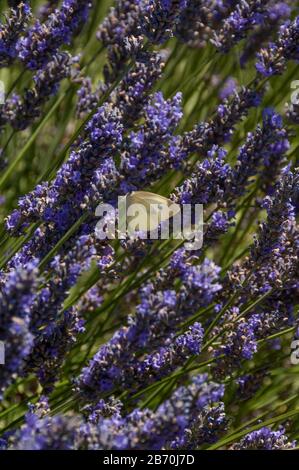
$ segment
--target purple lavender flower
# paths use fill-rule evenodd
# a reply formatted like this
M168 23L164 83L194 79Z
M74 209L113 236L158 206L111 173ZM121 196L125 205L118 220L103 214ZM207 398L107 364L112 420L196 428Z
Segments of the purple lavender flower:
M2 125L4 120L17 130L23 130L33 123L35 119L40 116L42 107L50 98L58 92L60 83L63 79L70 76L73 59L66 53L57 53L50 62L47 63L44 68L37 71L33 78L34 83L34 87L25 91L23 98L15 94L10 98L6 100L2 110Z
M152 43L162 44L170 37L172 36L175 25L179 18L179 14L185 6L186 8L187 0L148 0L142 12L143 17L142 20L142 31Z
M258 72L264 76L269 77L269 76L281 74L285 69L288 61L297 61L299 57L298 54L299 30L299 19L298 17L292 22L289 21L282 25L280 29L277 41L271 44L266 48L262 49L257 55L258 59L256 66Z
M226 182L230 176L231 168L225 161L226 153L224 149L219 148L215 145L208 153L208 157L201 163L197 164L190 178L186 179L181 187L176 190L173 196L176 203L183 204L208 204L218 202L223 198Z
M43 387L44 393L49 394L52 390L55 382L59 376L60 372L60 368L68 352L76 341L78 335L84 332L84 322L73 308L63 313L62 318L48 324L40 334L34 338L34 342L32 343L30 353L26 356L25 367L26 373L35 373Z
M76 115L80 118L84 118L88 114L92 112L97 106L99 100L100 94L100 90L92 91L92 82L90 77L84 77L81 81L81 85L79 90L77 92L78 100L76 110Z
M137 308L135 317L129 318L128 327L123 327L114 334L110 341L103 345L91 361L88 367L83 370L79 380L79 387L88 395L95 395L114 388L118 381L129 381L131 376L136 381L141 372L135 373L138 368L138 351L146 350L147 354L172 340L173 335L181 321L195 313L201 306L208 305L215 294L222 288L216 281L219 270L214 264L207 260L200 266L187 265L183 251L175 255L169 268L165 273L161 273L162 278L159 283L161 289L164 283L164 290L156 290L151 283L141 291L141 303ZM161 358L161 367L171 367L171 363L168 349L162 350L155 356L149 356L148 361ZM180 278L183 284L178 293L173 290L173 283L176 277Z
M17 376L21 376L24 374L26 361L30 353L33 342L33 337L29 330L28 326L25 321L17 317L11 320L10 324L6 326L5 334L2 332L0 336L5 348L5 366L0 366L2 367L0 382L0 397L3 397L2 393L12 384Z
M192 47L198 47L200 48L206 45L213 33L219 29L223 20L229 15L238 2L237 0L223 0L219 1L211 0L187 0L186 7L182 10L176 25L175 34L179 39L185 42Z
M205 246L207 247L217 241L221 235L225 234L233 224L232 224L231 220L234 216L234 212L232 211L225 212L221 211L214 211L208 224L207 228L205 232L204 239Z
M64 303L71 289L76 283L81 275L89 270L93 264L97 263L101 273L113 262L113 250L107 251L107 247L95 239L95 235L80 235L74 247L66 245L64 255L57 255L50 264L49 269L51 278L38 294L30 313L30 331L35 334L30 354L26 361L26 372L36 373L45 390L49 391L59 376L61 366L69 350L77 340L78 335L84 332L84 323L83 312L86 304L83 300L75 307L64 311ZM98 309L102 300L94 290L92 298L84 299L90 303L95 302Z
M136 189L138 187L144 187L150 184L152 180L157 180L165 171L178 163L175 152L177 139L173 134L177 127L182 116L181 103L181 95L177 94L172 100L164 100L162 93L156 93L148 104L144 107L145 123L135 132L131 132L128 139L125 143L121 158L121 171L125 178L127 191Z
M293 324L294 324L294 309L290 302L284 301L284 295L281 296L281 301L276 292L271 299L271 296L263 306L248 314L246 318L241 316L239 307L232 307L222 318L220 327L215 330L222 331L221 340L221 345L215 349L214 353L217 358L217 363L213 370L214 377L223 378L230 375L242 365L242 361L251 360L258 349L258 344L259 340L265 339L270 335L276 333ZM248 394L253 393L262 381L265 375L262 370L259 376L257 373L253 378L250 374L240 378L238 393ZM220 330L223 325L224 329Z
M261 225L258 235L255 241L255 245L252 251L252 259L260 264L267 259L269 260L269 256L274 255L276 258L280 255L285 258L284 263L288 260L284 257L288 255L287 244L287 239L293 233L295 221L294 208L292 204L293 199L298 192L299 188L298 170L294 174L287 168L284 173L281 181L277 183L276 190L272 197L269 196L265 198L263 205L267 212L267 221Z
M119 190L121 175L112 158L115 153L121 150L124 128L124 124L129 125L137 119L148 99L147 94L160 74L160 57L154 54L149 59L149 63L138 64L132 74L128 73L112 97L113 104L107 103L97 110L86 126L83 136L76 147L74 147L68 160L59 170L53 182L41 184L32 192L19 201L19 209L13 212L7 221L7 228L12 232L19 233L28 223L41 220L54 222L60 233L72 224L81 214L83 209L101 201L105 192L106 200L111 201L112 197L107 191L112 192L113 188L111 183L114 179L114 200ZM176 105L172 109L174 114L178 113L176 100ZM70 195L73 190L74 196L70 205ZM151 118L150 113L147 120Z
M7 448L8 444L6 439L0 438L0 448L1 452L3 450L7 450Z
M260 429L252 432L243 437L239 443L234 444L231 448L231 450L284 450L291 449L295 447L296 443L295 441L291 442L285 434L285 430L282 428L276 431L271 431L271 429L267 427L264 427Z
M221 89L219 93L219 98L222 100L224 100L232 96L237 88L237 81L233 77L229 77L226 81L224 85Z
M7 67L14 61L17 56L17 43L21 34L26 28L28 23L31 16L31 9L27 2L18 1L16 5L13 5L10 11L10 14L5 16L6 24L0 24L0 67Z
M120 112L123 120L129 128L141 117L148 102L148 94L162 74L162 70L164 65L161 55L154 52L147 54L142 62L137 62L131 72L127 73L113 95L112 98Z
M45 327L56 321L59 311L63 308L63 304L68 295L70 290L76 283L81 275L89 270L93 263L101 263L101 267L104 271L104 257L106 258L107 266L113 261L113 249L109 253L104 243L100 243L94 235L80 234L77 238L75 242L66 243L65 249L54 257L49 266L49 270L51 273L51 279L45 283L36 298L36 301L30 313L30 330L36 334Z
M270 109L265 109L263 115L263 126L258 126L254 133L249 133L245 143L241 148L238 156L238 160L236 165L232 172L231 179L226 188L226 197L236 199L244 194L246 187L252 182L251 178L259 173L261 166L264 168L265 176L270 170L273 178L272 183L274 182L275 170L279 172L279 167L285 154L290 146L286 129L284 128L281 116Z
M0 321L0 326L1 330L5 330L5 325L10 322L13 317L20 318L26 322L29 320L30 308L36 295L35 288L37 285L37 277L38 273L35 261L24 267L18 266L18 268L6 274L2 273L0 278L1 294L1 302L0 306L1 310Z
M177 337L176 339L170 336L165 342L165 346L141 360L131 359L127 357L127 363L122 366L119 361L115 365L107 363L107 357L108 347L103 347L94 357L87 368L83 369L82 373L77 382L77 388L84 397L93 400L102 393L119 387L123 390L137 391L139 387L143 387L164 377L179 367L184 365L189 358L200 353L203 336L203 330L200 324L195 323L187 332ZM110 352L112 345L112 341L110 344Z
M237 320L239 313L240 313L238 308L234 307L230 313L225 316L225 326L228 332L224 335L222 343L215 352L215 356L219 358L216 365L213 370L214 377L222 378L228 376L232 373L232 371L240 367L242 360L250 360L257 351L257 340L254 329L254 325L244 319Z
M227 419L224 408L224 404L222 403L216 406L206 406L193 421L190 426L185 432L184 438L178 443L174 442L171 446L175 449L194 450L198 445L207 444L211 444L217 441L227 428Z
M37 282L37 272L36 263L32 263L23 268L21 266L7 274L2 274L0 282L1 287L0 302L0 341L4 342L5 350L5 366L1 372L0 387L2 393L11 383L16 374L21 374L24 369L25 361L30 351L33 338L29 330L30 311L36 296Z
M126 416L122 417L117 406L116 413L107 419L103 419L102 414L103 406L100 402L100 411L97 415L96 421L92 420L96 427L85 428L86 436L92 444L91 448L128 449L181 449L190 448L191 440L195 448L211 441L225 431L227 424L227 420L223 411L223 405L220 401L224 393L224 387L215 383L207 381L207 375L202 375L193 378L191 384L186 387L181 387L173 393L170 399L161 404L155 412L148 410L141 411L137 409ZM94 408L92 417L96 416Z
M77 430L80 425L82 425L82 421L78 416L71 417L59 415L52 418L47 416L41 419L38 415L33 412L29 412L26 416L26 422L11 439L10 449L19 450L74 450L77 448L75 446Z
M263 45L263 47L273 41L281 24L290 18L292 12L291 5L289 5L290 1L286 2L278 2L275 0L270 1L264 15L264 23L257 25L252 35L249 36L244 47L240 60L240 65L244 68L249 60L256 55Z
M137 36L138 34L138 26L144 0L117 0L115 6L110 9L109 13L101 24L98 30L97 35L98 40L102 42L106 47L110 45L115 45L115 43L121 44L125 38L132 35Z
M117 110L113 110L108 104L100 108L86 126L86 135L88 139L80 144L79 148L73 150L67 162L61 167L52 183L44 183L36 188L33 192L21 199L19 203L19 209L9 217L7 224L10 230L19 230L22 224L39 220L52 221L61 232L74 220L76 215L80 214L80 206L83 202L87 190L86 185L90 186L90 180L97 166L100 168L102 163L100 157L108 159L121 143L123 130ZM70 195L73 191L74 197L70 205Z
M285 18L289 17L291 13L291 8L289 4L290 2L287 0L285 1L275 2L268 11L267 14L270 20L271 21L276 22L278 19Z
M60 0L47 0L46 3L41 5L38 12L38 16L41 22L42 22L46 21L51 14L54 13L55 9L58 7L59 1Z
M224 387L212 382L207 382L207 375L193 377L191 384L186 387L181 387L165 402L155 411L134 409L129 415L122 416L122 404L110 400L107 404L102 400L92 409L85 408L90 414L86 423L76 415L70 417L59 415L52 417L48 416L49 412L47 401L42 399L37 406L31 407L26 416L26 422L18 431L8 438L9 449L43 450L50 449L122 449L147 449L154 450L175 448L180 449L192 448L191 441L195 448L205 443L213 442L215 438L225 431L227 422L223 409L223 405L220 401L224 392Z
M89 10L92 2L83 0L64 0L60 9L51 14L43 25L38 19L35 23L27 32L25 36L19 39L17 46L18 56L27 67L32 70L36 70L41 68L48 63L51 59L58 51L61 46L65 44L69 44L74 34L78 31L79 27L87 21Z
M265 204L268 214L267 220L261 225L249 258L244 262L243 266L235 267L228 273L223 289L223 295L230 297L242 279L250 274L250 281L244 286L239 296L238 305L227 311L221 320L222 344L214 351L217 357L221 356L214 371L217 377L224 377L240 366L241 360L251 359L257 350L257 342L278 331L294 323L293 306L288 304L288 289L297 284L298 256L298 232L294 216L294 208L291 203L298 188L298 175L292 173L287 169L282 176L281 180L277 185L274 196L265 198ZM248 318L243 318L241 314L242 307L254 296L270 293L273 289L272 294L262 306L255 312L250 312ZM218 328L213 334L217 334Z
M267 374L266 370L262 369L262 370L247 374L243 375L236 380L237 388L237 395L240 400L248 400L252 398L258 391L261 387Z
M141 301L136 310L136 315L129 319L128 337L135 349L147 347L147 350L152 347L160 344L184 320L193 314L202 306L208 305L212 300L217 292L222 289L218 281L219 268L212 262L207 259L199 266L193 266L186 255L185 250L178 250L173 256L168 269L158 275L156 288L154 284L150 283L141 290ZM179 292L174 291L173 284L177 278L182 282Z
M94 405L88 405L83 409L88 416L88 422L95 424L98 424L102 418L121 417L123 409L123 403L119 400L118 400L113 397L109 397L107 400L101 399Z
M140 29L139 24L143 14L144 0L135 0L131 1L125 0L117 0L115 6L111 8L108 15L101 24L97 33L97 37L107 49L107 56L108 62L104 67L104 83L98 88L104 93L108 87L112 85L133 61L144 61L147 55L144 51L143 44L143 37L140 33Z
M193 378L191 384L176 390L170 398L159 406L156 411L135 409L128 414L124 414L122 404L112 399L105 403L102 399L94 407L85 407L86 420L77 415L57 415L51 418L47 400L42 398L38 404L30 407L25 423L3 443L8 449L45 450L49 449L64 450L140 450L184 449L191 448L191 441L195 448L206 443L214 442L215 436L220 436L226 429L227 421L221 400L224 393L224 386L207 381L207 375L201 375Z
M236 91L230 101L226 100L218 106L216 114L209 122L197 124L193 130L184 134L180 146L181 151L186 157L191 154L197 152L205 154L215 145L221 145L230 140L233 134L236 123L244 118L248 113L250 108L259 106L261 99L261 95L252 89L248 88L242 88L240 92Z
M255 25L263 23L267 4L269 0L252 0L249 4L245 0L241 0L228 18L224 20L222 28L216 33L214 35L212 42L220 52L227 53L236 44L245 37L248 31L252 29Z

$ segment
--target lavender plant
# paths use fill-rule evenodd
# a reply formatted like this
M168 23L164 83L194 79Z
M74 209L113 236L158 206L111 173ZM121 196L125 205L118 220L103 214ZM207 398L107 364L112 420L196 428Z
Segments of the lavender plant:
M41 1L11 1L2 6L0 25L0 83L4 90L0 111L0 218L0 340L5 349L5 364L0 364L0 450L196 450L285 450L297 447L299 431L297 364L292 353L293 341L298 339L299 271L299 234L298 103L290 103L298 56L298 2L169 0ZM149 191L180 207L203 205L203 241L193 251L183 238L158 236L154 239L128 236L118 239L121 222L118 205L119 196L147 197ZM113 238L98 237L98 204L106 204L106 213L99 219L107 235L114 217L116 231Z

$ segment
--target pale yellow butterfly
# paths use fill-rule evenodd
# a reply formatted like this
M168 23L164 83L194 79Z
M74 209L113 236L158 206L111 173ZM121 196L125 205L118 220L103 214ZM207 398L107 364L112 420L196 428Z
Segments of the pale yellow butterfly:
M127 220L128 226L132 226L136 223L140 232L147 232L156 230L161 223L165 222L181 212L180 206L169 199L160 195L154 193L143 191L138 191L130 193L126 196L127 216Z

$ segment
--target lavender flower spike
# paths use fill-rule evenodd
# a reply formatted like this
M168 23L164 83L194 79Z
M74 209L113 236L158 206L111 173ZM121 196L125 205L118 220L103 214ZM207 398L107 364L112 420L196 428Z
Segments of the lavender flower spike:
M65 44L69 44L73 36L78 30L82 23L86 22L91 5L91 1L81 0L64 0L60 9L51 14L46 22L42 25L38 19L33 27L29 29L25 36L18 41L17 48L19 57L26 67L32 70L36 70L42 67L51 60L52 56L57 53L60 47Z
M187 0L186 8L182 9L178 22L177 22L175 34L178 38L192 47L201 48L205 46L210 39L211 35L220 28L222 22L231 12L238 2L238 0L223 0L219 1L211 0Z
M288 61L298 61L299 57L298 49L299 43L299 17L296 17L293 22L288 22L281 26L277 41L271 44L266 48L262 49L257 56L258 60L256 66L257 71L264 76L268 77L274 75L278 75L284 72Z
M271 431L268 427L264 427L260 429L252 432L248 434L238 443L234 444L231 448L231 450L286 450L291 449L295 447L296 443L295 441L291 442L285 434L285 430L282 428L277 431Z
M161 44L171 37L174 29L179 17L180 12L187 6L187 0L148 0L148 2L144 8L143 14L144 16L141 29L147 37L152 43Z
M254 133L248 133L245 143L240 149L237 162L232 172L231 179L226 189L226 196L230 199L236 199L244 194L248 185L252 182L251 178L258 174L261 166L264 165L266 174L270 172L275 176L275 171L279 166L282 161L283 157L290 146L287 130L284 128L281 116L269 108L264 110L263 117L263 125L257 127ZM275 181L273 177L272 182Z
M114 7L111 8L107 16L101 24L97 33L97 38L106 46L119 44L123 42L125 38L132 35L137 36L138 30L138 24L140 20L141 11L144 0L117 0Z
M25 360L30 351L33 338L29 331L30 312L36 296L37 280L37 272L36 263L31 263L23 268L19 267L14 271L2 276L0 282L1 289L0 300L0 340L5 344L5 367L1 366L0 387L0 393L4 391L6 387L10 385L15 375L23 372Z
M20 35L25 29L27 25L29 19L31 15L31 9L27 2L16 2L19 4L10 9L10 15L6 17L6 24L0 24L0 68L9 66L14 60L17 56L17 52L16 47Z
M187 332L174 339L172 334L166 341L166 346L140 360L136 359L131 360L127 359L127 364L121 368L116 364L107 364L108 352L112 345L101 348L91 361L88 367L84 368L77 382L77 387L84 399L91 400L96 400L104 393L109 390L120 388L124 390L136 391L141 387L159 380L179 367L184 365L188 358L201 352L201 348L203 337L203 329L199 323L195 323ZM117 343L113 346L117 349Z
M35 84L34 87L25 91L23 99L15 93L11 98L7 100L4 106L3 112L6 119L15 130L23 130L33 123L35 119L39 117L42 111L42 107L52 96L56 94L59 89L60 82L71 74L72 59L68 53L57 53L49 63L43 68L37 71L33 78Z
M266 7L269 0L252 0L248 2L241 0L237 6L235 11L233 11L229 17L223 22L223 26L219 32L215 33L214 38L211 42L216 46L219 51L226 53L236 44L246 36L247 31L248 31L258 24L263 23L263 16L266 12Z
M208 381L207 375L200 375L193 378L189 385L178 388L171 397L159 406L156 411L135 408L129 414L125 414L122 403L110 398L106 402L102 399L94 406L85 407L86 418L75 414L50 416L47 400L43 397L37 405L30 407L25 419L25 423L11 436L0 441L0 447L17 450L45 450L49 449L68 450L163 450L195 448L203 444L213 442L227 429L227 420L221 400L224 393L224 386Z

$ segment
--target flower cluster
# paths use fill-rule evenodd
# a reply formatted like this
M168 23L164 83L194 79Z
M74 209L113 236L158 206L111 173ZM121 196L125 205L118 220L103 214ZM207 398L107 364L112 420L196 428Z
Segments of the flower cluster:
M272 431L268 427L264 427L257 431L254 431L248 434L238 443L232 446L232 450L284 450L291 449L296 446L294 442L290 442L285 434L285 430L283 428L277 431Z
M144 16L141 24L142 30L152 43L163 44L173 33L176 23L178 22L180 13L187 6L187 0L148 0L142 12Z
M190 385L177 389L171 398L158 407L155 412L148 409L142 410L137 409L127 415L123 415L122 405L111 401L105 403L102 399L92 408L85 419L75 415L70 418L59 415L52 417L48 416L47 402L39 404L31 409L26 416L26 422L19 431L9 438L8 449L45 450L49 449L80 450L136 450L149 449L158 450L162 448L171 449L190 449L205 443L212 443L216 436L220 436L226 429L227 423L221 399L224 393L223 386L207 381L207 376L201 375L195 377Z
M32 346L33 338L29 328L31 308L35 300L38 277L37 267L34 263L30 263L24 268L20 266L14 271L6 275L2 275L0 281L1 285L0 306L0 340L5 346L5 370L1 372L0 387L0 392L3 392L7 386L11 384L14 376L23 372L26 359L30 352Z
M7 99L1 110L1 122L2 126L8 123L16 130L23 130L30 126L41 114L42 107L50 98L58 92L60 83L63 79L71 75L72 60L68 53L57 53L50 62L47 63L45 67L37 71L33 78L34 83L34 87L26 90L23 97L13 93L12 97Z
M263 17L266 11L268 0L254 0L248 3L246 0L241 0L228 18L224 20L222 28L215 34L215 37L212 42L213 42L219 51L227 53L233 46L246 36L247 31L253 28L255 25L260 24L264 21Z
M285 69L288 61L292 60L294 61L298 60L299 23L299 19L298 17L292 22L288 22L282 25L280 29L278 38L276 42L272 43L266 48L261 49L257 55L258 59L256 66L258 72L267 77L274 75L281 74Z
M220 330L222 337L222 345L215 350L216 357L220 357L215 370L217 376L230 373L240 366L242 359L252 359L258 348L258 341L294 323L294 308L292 303L287 300L287 291L297 287L298 263L298 230L294 216L294 208L292 204L295 193L299 191L298 180L298 174L287 171L282 175L282 179L277 185L274 195L266 198L264 204L267 209L268 218L260 227L249 257L242 267L237 267L236 271L228 274L228 289L224 288L226 295L238 294L235 280L243 278L244 289L240 294L239 306L231 308L224 316ZM246 312L245 306L252 295L264 295L267 294L266 304L248 311L247 316L242 312Z
M101 347L90 363L88 367L83 370L79 380L78 388L87 396L94 398L106 391L113 389L121 384L123 388L131 389L140 381L157 380L159 376L171 371L174 366L183 365L190 355L199 353L203 333L200 325L195 323L187 333L177 337L174 341L174 336L181 321L189 318L202 306L206 306L221 288L217 280L219 269L212 263L207 260L199 267L188 265L184 259L184 252L179 252L174 255L169 271L159 273L157 287L151 284L143 288L141 295L141 302L138 306L134 317L129 318L128 325L117 331L108 343ZM178 293L172 288L177 276L183 283ZM143 350L154 352L140 361L137 354ZM163 291L156 289L162 281L168 288Z
M0 24L0 67L6 67L10 65L16 58L18 54L18 50L17 47L20 35L25 30L31 15L31 11L30 7L27 2L16 2L18 4L11 8L10 14L6 16L6 24Z
M88 13L91 6L91 2L78 0L64 0L59 10L55 10L43 24L38 19L35 23L18 42L16 48L20 59L29 69L34 70L39 69L50 61L53 56L57 53L62 45L69 44L74 34L78 32L80 27L87 19Z
M111 8L109 13L99 27L97 34L97 38L106 46L115 45L115 43L122 43L124 39L132 35L136 35L137 33L140 16L142 9L143 0L118 0L113 8Z

